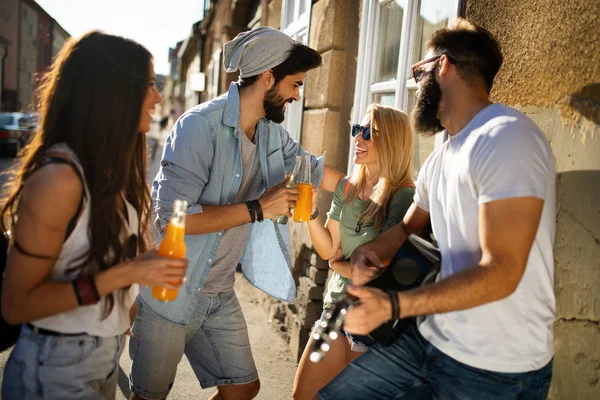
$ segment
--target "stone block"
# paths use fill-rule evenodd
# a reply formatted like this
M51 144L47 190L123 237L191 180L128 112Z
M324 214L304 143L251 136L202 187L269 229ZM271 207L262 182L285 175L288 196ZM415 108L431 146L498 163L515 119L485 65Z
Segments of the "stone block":
M310 330L303 327L298 321L294 321L291 325L289 330L290 336L290 340L289 344L293 355L296 359L297 363L301 357L307 342L310 334Z
M300 308L310 300L321 300L323 296L324 290L324 286L315 284L311 279L305 276L301 276L299 279L299 286L297 292L296 303Z
M319 269L313 266L311 266L308 271L308 277L317 284L320 285L325 284L326 281L328 276L328 270L326 269Z
M323 301L310 301L306 304L302 305L298 310L297 319L303 327L310 330L314 324L315 321L320 318L323 310Z
M267 26L278 29L280 28L281 20L282 0L273 0L269 2L268 6L267 21Z
M309 72L306 77L305 100L305 107L310 108L340 108L342 104L346 80L345 67L347 55L346 51L336 50L331 49L322 54L322 66Z
M351 12L355 13L358 6L358 1L354 0L320 0L313 4L309 41L310 46L314 48L321 53L333 48L340 49L345 49L347 36L349 32L358 32L358 26L349 26Z
M570 399L568 400L600 399L600 325L594 321L581 321L559 320L555 325L555 352L552 383L549 398L555 400Z
M341 136L345 135L340 128L340 112L327 109L317 109L315 110L306 110L303 114L303 120L301 144L307 150L313 154L320 155L327 150L335 155L338 151L337 147L340 142Z
M600 285L600 269L597 262L600 258L600 244L595 236L583 225L594 218L591 208L586 222L577 219L575 215L567 210L563 204L559 209L557 220L555 246L555 293L557 301L557 314L559 318L574 319L572 318L600 321L600 293L597 289ZM579 194L581 195L586 190L580 185ZM596 187L589 189L598 192L598 185L588 185ZM569 172L559 177L559 182L563 180ZM572 174L583 174L587 171L577 171ZM562 190L559 183L559 192ZM581 203L578 207L584 207Z

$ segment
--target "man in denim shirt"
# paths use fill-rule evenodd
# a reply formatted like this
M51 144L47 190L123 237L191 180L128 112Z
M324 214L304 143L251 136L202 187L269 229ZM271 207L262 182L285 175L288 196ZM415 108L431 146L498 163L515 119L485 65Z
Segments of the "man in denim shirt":
M291 211L298 197L298 191L282 186L287 171L291 171L297 155L309 154L278 124L284 120L285 104L299 100L299 88L303 83L306 72L321 65L321 58L318 53L274 29L262 27L242 34L224 45L224 62L228 72L240 71L240 80L231 84L228 92L218 98L190 109L177 121L166 141L160 170L154 181L152 191L156 213L155 226L162 233L169 219L175 199L187 200L186 242L189 265L186 282L173 302L163 304L152 297L150 288L142 289L130 349L132 364L130 380L134 399L165 399L174 382L178 363L185 353L202 387L218 386L214 399L251 399L257 395L260 386L249 343L247 327L233 288L236 266L241 263L243 273L250 283L276 298L289 302L295 299L295 284L290 271L289 230L270 221ZM323 161L312 156L312 184L332 192L343 174L324 166ZM255 200L251 207L245 203Z

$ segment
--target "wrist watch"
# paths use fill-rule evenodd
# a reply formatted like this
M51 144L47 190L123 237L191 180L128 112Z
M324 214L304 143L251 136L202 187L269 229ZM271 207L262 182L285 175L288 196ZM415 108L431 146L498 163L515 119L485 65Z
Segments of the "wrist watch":
M316 210L310 217L310 221L314 220L315 219L319 216L319 211L317 208Z

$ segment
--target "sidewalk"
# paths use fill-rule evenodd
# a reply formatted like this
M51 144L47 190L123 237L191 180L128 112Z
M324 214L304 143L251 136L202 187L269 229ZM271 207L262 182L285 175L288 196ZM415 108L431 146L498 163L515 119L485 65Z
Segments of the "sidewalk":
M287 345L284 341L267 322L267 316L265 311L252 301L252 293L257 290L250 285L241 274L237 273L236 278L235 289L242 307L247 322L251 344L261 383L261 389L256 399L271 400L280 400L291 399L293 380L297 365ZM174 386L168 398L170 400L199 399L197 400L207 399L215 392L214 388L202 390L197 382L196 378L185 356L179 366ZM130 361L127 347L121 359L121 368L116 400L127 400L130 394L127 381L130 367Z

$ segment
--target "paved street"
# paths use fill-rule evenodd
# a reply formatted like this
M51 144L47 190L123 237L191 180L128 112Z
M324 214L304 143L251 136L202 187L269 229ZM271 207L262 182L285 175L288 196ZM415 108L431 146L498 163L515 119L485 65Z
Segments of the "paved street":
M265 311L252 301L252 294L254 290L239 273L236 277L235 288L241 303L248 326L251 343L255 360L261 381L261 391L256 399L275 400L290 399L296 367L296 363L287 345L268 323ZM192 370L185 356L179 366L175 383L169 399L179 400L188 399L207 399L213 394L214 389L202 390L199 386ZM129 350L125 349L120 363L119 380L119 387L117 391L117 400L123 400L128 399L130 394L127 379L130 367ZM162 150L159 148L154 162L149 162L150 166L148 175L149 179L155 175ZM9 352L0 354L0 384L2 379L2 374ZM6 171L12 163L12 159L0 158L0 171ZM6 181L6 175L0 175L0 182Z

